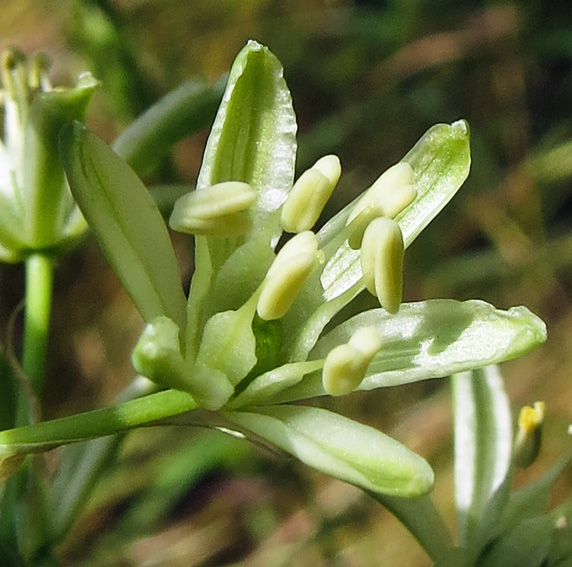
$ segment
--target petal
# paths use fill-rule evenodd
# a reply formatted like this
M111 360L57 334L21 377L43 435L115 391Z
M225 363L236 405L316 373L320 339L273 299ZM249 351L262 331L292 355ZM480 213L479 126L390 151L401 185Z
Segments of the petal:
M413 187L417 192L416 200L396 217L403 234L405 246L409 246L421 232L452 198L464 182L469 173L470 161L469 133L467 123L461 120L451 124L439 124L428 130L425 134L402 160L410 165L414 173ZM321 280L324 291L324 299L330 300L338 296L357 282L361 276L359 265L359 252L351 249L346 242L325 266ZM318 234L321 248L328 245L343 228L355 205L355 200L323 227Z
M511 359L524 354L544 342L546 338L546 327L540 319L524 307L515 307L506 311L498 310L491 305L481 301L430 300L423 302L402 304L398 313L392 315L381 309L371 310L360 314L339 325L320 340L310 354L310 359L323 359L331 349L340 344L347 343L353 333L363 326L377 326L384 345L369 366L367 375L359 388L364 390L413 382L431 378L441 377ZM274 403L324 395L320 374L315 373L273 398Z
M415 497L426 493L432 488L434 477L433 472L426 461L395 440L372 428L323 409L301 406L278 406L260 408L251 412L228 412L224 414L229 420L251 431L281 448L315 469L370 491L404 497Z
M182 330L186 323L186 302L173 249L163 218L143 184L135 174L113 150L78 122L62 131L60 145L65 171L74 196L108 260L145 320L149 322L164 314Z

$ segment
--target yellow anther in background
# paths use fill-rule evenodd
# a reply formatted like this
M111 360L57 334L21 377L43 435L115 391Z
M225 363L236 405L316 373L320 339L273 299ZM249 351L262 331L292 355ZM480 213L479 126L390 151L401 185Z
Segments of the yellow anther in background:
M392 314L397 312L402 300L404 243L402 234L398 223L391 219L380 217L371 222L365 231L361 248L360 259L364 282L368 290L377 297L382 307Z
M207 188L191 192L179 198L175 203L169 223L174 230L185 233L194 234L232 237L244 234L251 228L251 222L248 208L256 201L257 193L251 186L245 183L236 181L228 181L219 183Z
M341 174L341 166L337 156L328 155L319 160L309 169L304 172L296 182L283 206L281 214L281 224L286 232L298 233L311 229L317 221L333 191Z
M515 465L521 468L526 468L532 464L536 459L540 450L542 438L542 427L544 422L545 410L545 402L535 402L534 407L526 406L521 409L518 420L518 429L514 443L513 456L513 461Z
M262 286L262 290L257 305L257 312L260 318L267 321L282 318L290 308L317 262L319 255L317 239L314 233L305 230L288 241L280 251L270 267Z

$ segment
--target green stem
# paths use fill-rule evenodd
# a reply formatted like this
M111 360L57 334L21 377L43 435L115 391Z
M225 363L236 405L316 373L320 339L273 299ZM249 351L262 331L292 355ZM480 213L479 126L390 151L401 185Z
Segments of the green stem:
M12 456L44 451L62 445L102 437L145 425L198 408L193 398L185 392L174 390L166 390L114 406L8 430L0 432L0 460Z
M33 254L26 261L26 290L24 336L24 347L22 363L23 369L31 383L36 394L41 392L44 380L51 310L53 282L53 259L41 254Z
M408 530L428 554L434 562L445 555L452 549L452 540L448 529L443 519L428 496L409 499L389 496L367 491L371 496L390 511Z
M34 402L31 397L39 397L43 388L47 354L52 301L54 264L52 258L41 254L33 254L27 258L26 263L24 332L22 363L23 372L31 388L28 392L22 387L16 422L19 425L28 423L31 419L30 404Z

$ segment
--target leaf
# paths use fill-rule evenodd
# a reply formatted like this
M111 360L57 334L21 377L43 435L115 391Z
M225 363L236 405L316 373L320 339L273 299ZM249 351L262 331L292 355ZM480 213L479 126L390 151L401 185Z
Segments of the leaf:
M509 402L505 392L502 378L497 366L490 366L483 369L460 373L452 376L454 420L455 470L455 493L459 538L460 544L476 556L495 533L498 522L509 496L511 477L512 438L513 434Z
M225 416L231 421L251 431L299 459L306 464L320 471L370 491L405 497L413 497L425 494L432 488L434 478L433 473L426 461L393 439L374 429L322 409L303 406L274 406L259 408L250 412L225 412Z
M518 525L507 534L495 541L492 547L478 563L478 567L541 567L549 553L552 543L554 532L554 526L550 517L544 516L527 520Z
M572 456L569 454L561 459L547 472L540 478L511 494L498 525L497 533L501 533L513 527L518 523L524 520L540 515L545 512L548 507L549 501L549 493L550 489L562 472L571 462Z
M147 323L163 315L174 321L181 330L185 329L186 317L186 302L174 253L165 224L155 204L142 183L132 170L101 140L77 122L69 127L64 128L60 137L60 149L67 177L73 194L105 255Z
M470 169L470 150L468 125L463 119L451 124L439 124L431 127L402 160L410 164L414 173L413 185L417 192L416 200L396 217L403 234L405 246L408 247L420 233L454 196L467 177ZM325 299L330 300L338 296L357 282L362 277L358 250L352 250L346 242L333 244L336 248L341 244L339 249L325 267L321 279ZM345 225L347 219L356 201L346 207L319 231L318 236L321 248L327 246Z
M113 149L136 171L141 174L149 171L170 148L176 142L208 126L214 117L224 89L226 78L222 78L209 88L204 80L191 79L166 95L137 118L114 142Z
M539 318L524 307L515 307L505 311L499 310L484 302L476 300L463 302L439 299L401 305L399 313L392 315L381 309L366 311L351 318L320 339L310 354L310 359L323 359L329 351L340 344L347 343L354 332L365 326L375 326L379 331L384 345L369 366L366 376L359 389L365 390L414 382L431 378L441 377L511 359L526 353L546 340L546 327ZM293 387L278 394L274 392L273 403L288 401L324 395L320 373L314 373ZM257 388L255 380L250 388ZM257 403L264 403L262 396Z

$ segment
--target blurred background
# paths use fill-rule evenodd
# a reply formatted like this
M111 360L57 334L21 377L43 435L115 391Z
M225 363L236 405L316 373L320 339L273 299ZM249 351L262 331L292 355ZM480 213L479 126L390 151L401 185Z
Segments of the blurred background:
M345 172L330 207L338 210L404 154L432 124L464 118L470 123L473 161L471 176L453 201L406 254L405 300L447 297L458 299L480 298L503 308L524 303L548 323L549 341L544 347L503 367L515 416L522 405L545 399L547 406L545 443L538 463L517 477L518 484L540 476L570 443L565 434L572 417L572 14L567 1L392 0L1 0L0 47L17 46L28 54L43 50L53 59L53 84L72 84L80 71L89 70L103 83L90 107L89 126L110 143L143 109L189 78L200 75L212 82L228 70L233 58L250 37L269 46L283 64L299 121L299 171L327 152L339 154ZM59 553L65 565L80 567L305 566L367 567L427 565L428 559L408 533L383 508L356 489L252 445L212 431L168 428L131 433L116 467L107 475ZM143 324L94 243L89 243L61 261L58 269L45 417L55 417L108 404L133 376L129 355ZM343 414L387 431L424 456L437 472L434 501L453 527L450 394L447 379L322 401ZM147 177L146 182L194 182L208 130L177 144L169 158ZM22 297L22 267L0 265L0 331L4 340L6 320ZM553 494L555 504L572 493L572 471L567 472ZM187 241L175 240L187 281L192 270Z

